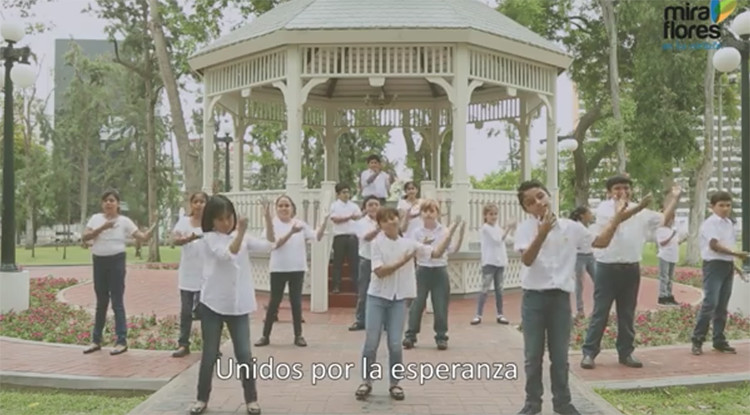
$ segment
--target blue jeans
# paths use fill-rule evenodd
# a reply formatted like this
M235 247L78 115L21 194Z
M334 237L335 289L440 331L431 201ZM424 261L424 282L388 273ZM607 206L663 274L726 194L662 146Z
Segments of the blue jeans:
M726 324L728 311L727 309L732 290L734 274L733 263L729 261L713 260L703 262L703 283L704 297L701 309L698 314L695 328L692 337L693 343L704 343L709 325L713 321L713 346L727 345L727 341L724 332Z
M479 293L476 316L482 316L484 307L489 289L491 284L494 282L494 290L497 314L499 316L503 314L503 306L502 295L504 280L504 267L500 267L492 265L482 265L482 291Z
M240 375L246 403L257 401L256 381L251 370L247 371L245 367L253 368L250 343L249 315L221 315L200 303L201 324L203 347L198 376L197 400L208 403L211 390L215 366L219 351L223 326L226 323L234 349L235 360L229 360L230 364L242 366L235 366L235 378Z
M357 302L355 314L355 323L362 326L365 326L366 305L367 301L367 291L369 287L371 272L371 260L366 258L360 257L359 261L358 292Z
M384 326L386 330L389 358L390 386L397 385L399 380L394 377L394 365L403 363L402 350L402 336L406 315L406 307L405 300L390 300L380 297L369 295L366 303L365 336L365 341L362 353L363 365L363 380L368 383L372 383L371 373L378 373L374 367L377 363L377 350L380 343L381 336Z
M672 296L672 280L674 275L675 267L675 262L669 262L659 257L659 298L668 298Z
M127 323L124 305L124 298L126 267L126 255L125 252L109 256L100 256L92 255L93 269L93 284L96 297L96 304L95 321L92 336L93 343L102 344L102 334L106 321L107 308L111 299L115 322L116 344L121 345L127 345Z
M592 253L582 254L578 252L575 267L576 284L575 282L576 303L577 311L582 312L584 311L583 292L583 278L584 270L593 281L595 273L595 259Z

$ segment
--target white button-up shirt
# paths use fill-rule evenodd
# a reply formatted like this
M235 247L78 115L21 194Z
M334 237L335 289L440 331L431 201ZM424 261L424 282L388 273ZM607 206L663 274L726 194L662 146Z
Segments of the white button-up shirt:
M608 247L603 249L593 249L597 262L614 264L639 263L642 259L643 247L647 240L648 235L655 231L661 224L663 220L663 214L648 209L644 209L619 225ZM615 214L615 201L611 199L601 203L596 210L596 221L591 227L591 232L595 235L600 234L611 221ZM628 204L628 209L633 208L634 204Z
M203 282L201 289L200 302L216 313L224 315L244 315L254 312L257 308L255 297L253 278L251 274L249 255L250 251L270 252L274 245L266 240L247 236L245 237L237 254L230 253L229 247L234 239L234 234L223 234L215 232L206 232L203 239L205 249L204 253Z
M480 230L481 256L481 265L491 265L499 267L506 267L508 261L506 249L506 243L503 237L504 230L497 225L491 225L484 223Z
M301 226L302 230L294 234L281 246L271 252L269 264L269 272L292 272L307 271L307 242L316 240L316 232L306 223L296 219L292 219L288 222L282 222L277 216L272 219L275 238L279 240L289 233L294 225L297 224Z
M448 229L440 223L437 223L435 229L428 229L423 225L416 229L412 234L412 238L421 244L430 245L433 249L437 247L448 234ZM431 253L417 255L417 265L423 267L435 268L438 267L444 267L448 265L448 251L454 247L448 247L440 258L432 258Z
M403 237L399 237L394 240L381 233L371 242L371 269L373 270L367 294L391 300L398 300L416 297L416 281L414 261L409 261L390 275L381 278L376 275L374 270L385 265L391 265L401 260L403 256L416 249L418 255L431 255L433 247L419 243L415 240Z
M521 265L521 274L522 288L529 290L543 290L558 289L568 292L575 292L575 278L576 246L586 243L590 245L593 241L594 237L581 223L567 219L559 218L554 228L550 231L531 266ZM541 221L535 218L529 218L520 223L516 231L514 249L520 253L528 249L538 234L538 229Z
M371 247L372 241L366 241L364 238L367 234L375 230L378 226L377 222L368 215L365 215L364 217L357 221L358 231L357 235L359 239L359 256L366 259L371 259Z
M204 247L201 239L198 239L181 246L181 254L178 272L178 287L180 290L193 291L199 291L201 287L202 277L203 258ZM186 237L192 234L201 235L203 234L201 226L193 227L189 216L182 216L178 221L173 231L181 237Z
M126 251L126 242L138 229L134 222L129 218L123 215L118 215L116 219L116 225L101 232L92 242L91 251L93 255L100 256L110 256L122 253ZM106 217L103 213L98 213L93 215L85 227L94 230L102 226L108 221Z
M332 203L330 209L330 218L346 218L351 216L354 214L361 214L361 210L358 205L351 201L344 202L338 199ZM339 224L333 223L332 228L333 235L357 235L357 226L355 220L350 220Z
M736 234L736 230L732 221L728 218L722 218L715 214L711 214L703 223L700 228L700 238L701 256L704 261L717 260L734 262L734 256L717 252L710 248L710 240L715 239L723 246L730 249L734 249L737 239Z
M386 198L388 195L388 190L390 183L390 178L388 174L381 170L378 174L373 182L368 184L368 179L375 173L372 169L367 169L361 173L360 179L362 188L361 195L363 199L370 195L380 198Z
M680 235L674 227L660 226L655 233L658 250L657 257L671 263L676 263L679 259L679 247ZM669 239L669 242L665 245L661 244Z

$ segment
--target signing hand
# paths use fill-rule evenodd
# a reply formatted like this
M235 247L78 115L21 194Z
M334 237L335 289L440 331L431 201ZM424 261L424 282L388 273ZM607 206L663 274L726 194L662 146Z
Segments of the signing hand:
M299 222L295 222L292 228L292 233L297 233L303 230L303 227Z
M647 207L651 204L653 200L653 196L652 193L648 193L641 201L638 206L638 207L642 209Z
M243 217L238 220L238 226L237 228L239 232L245 232L247 228L248 224L248 218L244 217Z
M615 213L614 218L618 223L624 221L627 213L627 201L623 198L616 198L615 201Z
M101 227L102 230L105 230L110 229L116 227L117 223L117 221L116 219L112 219L105 222Z
M557 220L556 216L548 206L547 210L540 225L539 230L540 233L548 234L552 230L556 224Z

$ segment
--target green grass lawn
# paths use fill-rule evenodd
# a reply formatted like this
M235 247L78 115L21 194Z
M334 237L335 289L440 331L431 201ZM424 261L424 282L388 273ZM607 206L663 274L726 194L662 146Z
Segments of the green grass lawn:
M750 383L746 382L740 385L726 386L714 386L699 388L689 388L681 387L661 388L639 391L627 391L597 390L597 392L625 415L683 415L687 414L744 415L748 413L748 406L750 406Z
M63 260L63 248L47 246L34 248L34 256L32 259L32 251L21 247L17 248L16 253L16 263L21 266L60 265L89 265L92 263L91 258L91 251L76 245L67 247L66 258ZM159 250L162 263L179 263L180 251L179 247L172 248L168 246L162 246ZM148 247L141 248L142 259L135 258L135 247L127 247L127 261L131 264L145 263L148 257Z
M86 392L13 388L3 387L0 391L0 413L10 415L121 415L125 415L147 398L148 394L142 394L126 396L113 396L95 392Z

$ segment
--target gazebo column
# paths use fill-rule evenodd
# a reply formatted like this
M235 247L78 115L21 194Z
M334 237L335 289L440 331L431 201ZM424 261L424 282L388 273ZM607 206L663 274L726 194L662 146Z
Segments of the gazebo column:
M469 83L469 51L466 45L458 45L454 57L454 75L452 84L448 83L443 77L428 77L427 80L443 87L452 105L453 155L453 204L454 208L452 213L468 221L470 212L469 203L471 185L469 179L467 165L467 140L468 108L473 90L482 85L481 81L473 80ZM467 243L466 237L462 244Z
M559 206L558 167L558 145L556 121L556 97L554 91L550 96L539 94L540 100L545 104L547 111L547 115L546 119L547 123L546 134L546 159L547 181L546 186L550 193L554 211L559 215Z
M338 132L335 125L336 110L335 107L328 106L325 111L326 122L324 134L324 145L325 157L324 180L327 181L331 181L335 182L339 180L339 165L338 142Z
M432 169L431 174L431 179L435 182L438 189L441 185L440 180L440 160L442 140L442 135L440 129L440 122L439 118L440 110L437 106L432 108L430 118L430 122L429 137L424 137L429 139L431 150L431 165Z
M530 180L532 176L531 149L531 144L529 138L530 123L531 119L528 112L528 100L521 97L520 102L521 113L519 119L515 122L519 135L521 159L521 181L525 181Z
M232 175L231 192L241 192L243 185L244 155L244 139L247 128L249 124L248 120L243 116L237 116L234 120L235 135L234 138L232 157L231 162L232 166Z
M208 97L204 92L203 131L203 177L202 190L210 195L214 193L214 149L215 143L213 119L213 111L221 96Z
M282 91L286 107L287 127L286 135L287 165L286 193L295 201L299 201L304 184L301 177L302 141L303 108L310 90L317 85L327 82L328 78L311 78L304 86L301 76L301 59L299 46L292 46L287 49L286 64L286 82L277 81L272 84Z

